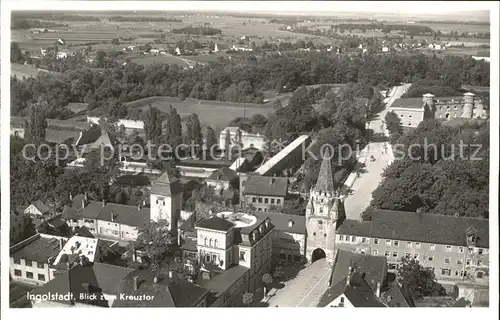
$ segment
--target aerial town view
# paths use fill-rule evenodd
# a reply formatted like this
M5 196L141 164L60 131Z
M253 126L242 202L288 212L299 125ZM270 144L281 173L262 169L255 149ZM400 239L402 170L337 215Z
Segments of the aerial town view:
M8 288L10 308L246 307L251 308L316 307L364 308L490 307L490 273L490 60L499 59L490 52L490 10L425 13L341 10L342 6L317 12L221 10L178 10L132 11L124 4L121 10L12 11L10 25L10 155L1 157L10 160L10 215L1 211L10 244L2 243L9 255L9 280L2 278Z

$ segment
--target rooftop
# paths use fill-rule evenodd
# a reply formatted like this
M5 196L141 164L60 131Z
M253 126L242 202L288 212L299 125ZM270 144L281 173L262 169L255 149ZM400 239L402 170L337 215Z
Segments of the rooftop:
M207 180L211 180L222 181L230 182L237 178L238 177L235 171L232 170L227 167L223 167L213 172L207 179Z
M34 261L44 263L48 263L49 258L54 258L58 255L62 248L58 237L53 237L48 235L42 234L36 234L29 238L10 247L10 256L14 259L22 259Z
M133 269L126 268L113 265L98 263L93 263L85 266L77 265L68 270L64 270L52 280L41 287L33 290L33 294L66 294L69 292L73 293L75 300L85 303L87 302L79 299L80 293L88 293L90 288L96 289L100 289L102 293L111 294L116 294L119 292L120 284L126 275L134 271Z
M257 176L249 176L247 180L244 184L244 194L249 195L266 196L270 196L285 197L287 194L288 182L288 178L277 177Z
M348 275L350 267L358 273L365 275L365 280L372 290L376 291L378 282L382 286L385 280L387 268L386 266L387 262L385 256L376 256L360 254L349 251L339 249L336 256L331 279L331 286L334 286Z
M208 294L208 290L186 280L175 279L171 279L167 276L158 278L158 282L154 283L154 277L146 270L136 270L127 274L121 283L119 292L132 295L143 294L149 295L155 298L151 300L132 301L119 299L112 305L115 307L194 307L202 298ZM136 291L134 287L134 280L136 276L138 286Z
M175 178L170 176L168 172L164 172L157 180L153 182L153 186L150 194L157 194L161 195L168 196L174 195L182 192L182 186L179 181Z
M306 135L301 135L296 139L289 144L279 152L257 169L256 172L257 174L264 175L273 167L289 154L289 153L308 141L310 136Z
M466 246L466 230L471 226L477 230L478 235L477 246L484 248L489 248L489 221L485 219L423 213L383 210L377 210L372 215L372 221L368 222L363 222L352 220L345 220L336 232L340 234L360 236L385 239L392 239L430 243L461 246Z
M401 99L396 99L392 105L391 105L390 109L400 108L407 109L422 109L423 111L423 103L422 98L399 98Z
M237 281L249 271L249 268L243 266L235 265L224 271L218 275L201 285L208 289L212 292L217 296L226 291Z
M199 228L222 231L228 231L235 226L234 225L234 224L224 219L217 216L212 216L212 217L204 219L196 223L196 227Z
M385 307L378 299L372 290L360 274L354 272L350 278L349 283L347 283L347 276L333 286L329 287L319 302L318 307L325 307L334 300L341 295L344 294L345 296L354 307Z
M283 232L287 232L297 234L305 234L306 232L305 220L305 216L301 216L288 214L268 212L253 212L253 214L261 219L269 218L276 229Z

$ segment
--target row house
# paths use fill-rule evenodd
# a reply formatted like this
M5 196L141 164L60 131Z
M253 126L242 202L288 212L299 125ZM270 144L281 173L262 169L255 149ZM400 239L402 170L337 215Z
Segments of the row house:
M488 220L476 218L471 218L422 213L382 210L378 210L372 216L372 221L345 220L337 231L336 242L338 247L375 256L385 256L388 262L389 270L396 271L403 256L418 260L420 264L434 272L437 280L443 283L453 283L466 281L487 282L489 271L489 235Z

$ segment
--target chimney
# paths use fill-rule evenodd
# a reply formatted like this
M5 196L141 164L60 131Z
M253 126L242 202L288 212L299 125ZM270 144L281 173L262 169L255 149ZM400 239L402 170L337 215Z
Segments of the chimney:
M155 277L154 275L153 281L156 285L159 281L159 277L157 274Z
M63 248L63 240L61 237L59 240L59 245L61 251Z
M69 197L70 201L73 201L73 197L71 193L70 192Z
M289 228L293 227L294 222L292 221L294 220L289 220L288 225Z
M87 201L88 201L88 194L86 191L84 194L84 200Z
M134 291L137 291L138 289L138 276L134 276L133 279L133 287Z
M106 202L103 198L102 203L102 207L105 207L106 203Z
M112 212L110 213L111 221L114 222L114 213Z
M82 199L82 209L84 209L86 205L86 200L84 199Z
M350 284L351 276L352 272L352 268L353 267L349 266L348 273L346 281L346 286L349 286Z
M379 298L380 298L381 288L381 284L379 281L377 284L376 292L376 296Z
M140 211L142 209L142 205L140 203L137 207L138 211Z
M173 270L169 270L169 279L172 280L174 276L174 274Z

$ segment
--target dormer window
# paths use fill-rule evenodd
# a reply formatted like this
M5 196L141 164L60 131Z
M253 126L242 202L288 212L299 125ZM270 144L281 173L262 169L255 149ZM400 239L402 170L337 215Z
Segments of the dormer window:
M293 227L294 223L294 221L293 220L289 220L288 225L289 228Z

